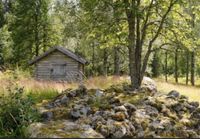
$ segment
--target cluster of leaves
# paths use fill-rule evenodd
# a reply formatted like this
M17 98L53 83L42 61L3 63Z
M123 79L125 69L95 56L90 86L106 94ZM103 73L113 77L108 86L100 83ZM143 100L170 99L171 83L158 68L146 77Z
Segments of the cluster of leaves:
M39 115L37 111L33 106L33 100L29 97L25 97L23 88L15 87L13 88L9 88L7 94L1 96L0 99L0 136L4 137L7 136L25 136L26 127L31 123L39 120Z

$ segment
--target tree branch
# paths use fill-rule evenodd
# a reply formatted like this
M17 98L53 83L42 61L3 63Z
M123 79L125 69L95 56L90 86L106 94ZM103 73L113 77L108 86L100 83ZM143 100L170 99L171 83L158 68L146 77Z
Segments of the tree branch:
M144 19L144 24L142 28L142 33L141 40L140 44L141 42L141 47L143 45L146 35L146 31L149 25L148 22L150 14L151 9L153 5L153 1L155 0L151 0L151 2L148 9L145 20Z
M161 20L161 22L155 35L149 43L147 52L146 52L143 62L142 69L142 73L141 71L142 76L142 78L145 72L148 60L151 53L152 46L155 40L156 40L160 33L163 27L164 21L166 20L167 16L172 9L172 8L177 1L178 0L171 0L170 3L170 4L167 10L163 16Z

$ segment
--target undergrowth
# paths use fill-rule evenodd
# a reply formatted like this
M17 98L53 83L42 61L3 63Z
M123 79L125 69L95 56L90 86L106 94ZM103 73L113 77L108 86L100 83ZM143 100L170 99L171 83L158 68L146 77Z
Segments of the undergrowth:
M16 86L14 87L12 87L8 88L7 93L3 95L1 95L0 100L0 137L25 137L26 129L26 127L32 123L40 120L40 117L37 111L34 106L34 102L32 98L33 97L23 95L24 93L24 89Z

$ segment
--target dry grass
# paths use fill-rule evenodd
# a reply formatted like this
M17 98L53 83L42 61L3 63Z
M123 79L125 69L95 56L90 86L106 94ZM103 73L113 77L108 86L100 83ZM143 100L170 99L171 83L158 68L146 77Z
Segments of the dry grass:
M39 81L32 78L29 73L24 72L20 71L6 71L6 72L0 75L0 92L6 92L7 88L13 84L16 84L21 87L24 87L25 91L28 92L44 92L48 90L55 90L59 92L69 88L76 88L79 84L83 84L87 86L88 89L93 88L100 88L104 89L108 87L113 84L117 84L120 83L125 82L127 76L120 77L116 76L107 76L109 77L101 76L97 77L89 78L81 83L71 83L60 81L61 82L51 81L45 81L43 80Z
M61 82L47 81L38 81L32 78L31 77L29 73L25 73L20 71L15 72L9 71L2 74L0 76L0 93L2 93L6 92L6 89L14 83L19 85L20 87L24 87L25 91L28 92L35 93L37 94L43 92L51 92L55 91L60 92L68 88L75 88L80 84L74 83ZM162 92L163 93L167 93L172 90L176 90L180 92L182 94L188 96L191 100L198 101L200 102L200 88L198 87L186 86L182 84L175 84L171 78L167 84L162 78L158 78L160 79L153 79L157 82L158 90ZM123 82L127 82L127 76L120 76L122 77L114 76L106 76L108 77L102 76L98 76L100 77L93 77L83 81L83 84L87 86L88 89L93 88L100 88L104 89L114 84L118 84ZM183 82L183 79L179 81Z
M163 93L167 93L171 91L171 90L175 90L179 92L180 92L180 94L190 97L188 98L193 101L197 101L200 102L200 88L198 87L196 87L188 85L188 86L181 84L176 84L172 82L166 82L160 79L155 79L155 80L157 84L158 90Z
M87 88L91 89L89 88L100 88L105 89L114 84L118 84L123 82L127 82L127 77L129 76L106 76L108 77L102 76L98 76L100 77L95 77L87 79L84 83L87 87Z

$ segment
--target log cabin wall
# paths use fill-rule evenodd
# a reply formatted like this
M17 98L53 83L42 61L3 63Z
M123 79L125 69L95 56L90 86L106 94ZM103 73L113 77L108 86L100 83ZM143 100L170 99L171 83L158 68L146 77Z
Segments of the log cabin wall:
M72 81L82 79L82 74L79 72L83 72L83 64L69 57L58 51L54 51L47 56L40 60L36 63L35 76L37 79L54 80L61 80Z

